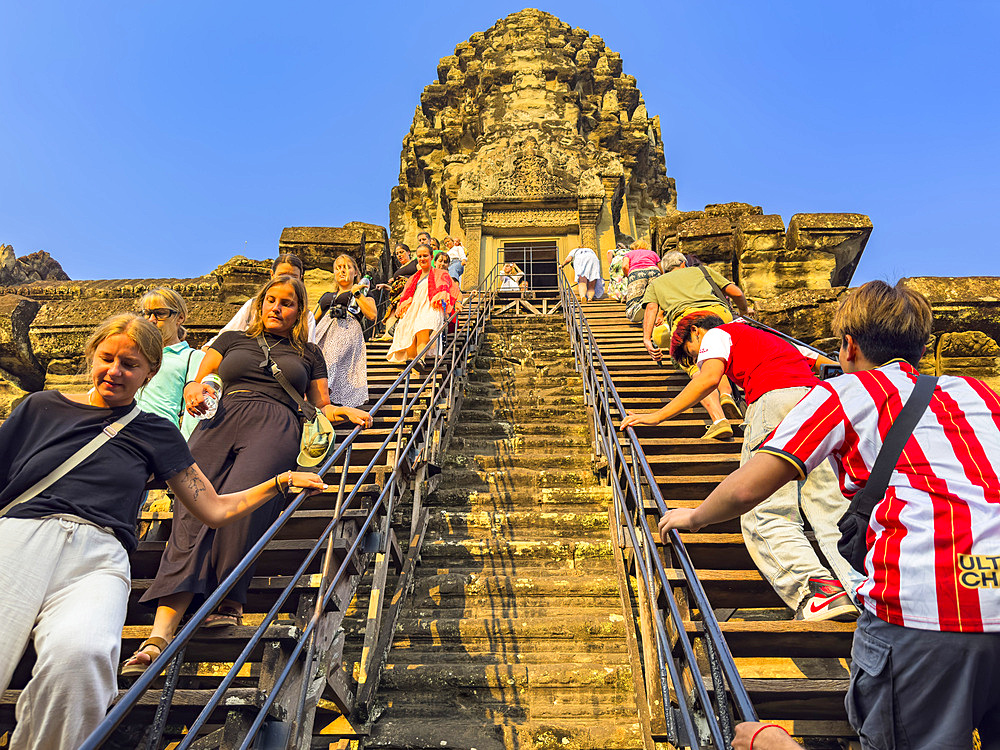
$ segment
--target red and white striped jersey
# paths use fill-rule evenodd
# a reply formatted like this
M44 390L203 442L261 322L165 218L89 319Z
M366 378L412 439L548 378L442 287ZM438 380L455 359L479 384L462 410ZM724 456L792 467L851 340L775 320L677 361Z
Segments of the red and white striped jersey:
M981 382L972 378L941 376L932 399L898 461L885 496L872 515L867 536L866 578L857 591L864 608L884 621L918 629L967 632L1000 631L1000 417L1000 397ZM910 364L896 360L874 370L841 376L817 385L784 419L760 449L793 462L803 476L829 456L834 460L844 495L849 498L865 485L888 430L910 394L918 374Z

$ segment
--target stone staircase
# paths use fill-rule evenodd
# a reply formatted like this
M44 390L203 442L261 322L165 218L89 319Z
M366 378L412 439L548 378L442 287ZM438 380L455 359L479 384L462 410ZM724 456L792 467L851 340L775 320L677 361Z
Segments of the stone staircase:
M437 491L428 498L432 515L413 594L403 613L383 677L366 748L544 749L595 750L644 747L634 693L633 670L608 527L609 490L594 474L580 381L572 366L572 352L561 315L493 319L476 363Z
M857 738L845 718L844 696L847 691L853 623L796 621L756 568L746 549L737 519L680 535L713 608L748 693L761 720L779 724L813 748L842 748ZM699 406L657 427L643 427L635 431L667 506L695 508L721 480L738 467L742 440L738 421L731 422L737 435L729 442L700 439L710 421L703 408ZM643 349L640 329L626 322L621 304L607 300L585 304L583 311L626 410L654 411L680 392L689 381L686 375L669 366L657 367ZM679 567L668 549L661 547L676 598L683 603L690 600ZM681 607L684 629L698 646L699 626L685 605ZM654 506L647 506L647 520L654 527L660 517ZM653 739L663 739L654 725ZM707 664L702 664L703 677L707 680ZM651 704L651 714L663 710Z

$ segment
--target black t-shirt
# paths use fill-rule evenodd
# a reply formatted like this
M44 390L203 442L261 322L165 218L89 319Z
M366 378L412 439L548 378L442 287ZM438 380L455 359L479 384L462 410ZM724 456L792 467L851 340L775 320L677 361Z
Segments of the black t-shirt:
M71 514L112 529L128 551L137 546L135 526L143 491L151 474L158 480L168 480L195 462L178 428L163 417L142 411L116 436L100 447L86 460L33 499L16 506L7 514L13 518L38 518L55 514ZM60 465L103 429L128 413L133 405L112 409L79 404L54 391L43 391L28 395L0 427L0 507L4 506Z
M417 261L415 257L398 269L390 278L401 277L412 277L417 271Z
M217 372L224 382L226 392L237 390L247 390L261 393L287 405L295 412L299 407L274 377L269 367L262 367L265 356L255 338L248 337L243 331L227 331L220 334L210 347L224 356ZM328 373L322 351L313 343L307 344L304 357L297 352L286 338L265 334L265 338L270 348L270 354L292 386L301 394L305 394L311 381L326 378Z

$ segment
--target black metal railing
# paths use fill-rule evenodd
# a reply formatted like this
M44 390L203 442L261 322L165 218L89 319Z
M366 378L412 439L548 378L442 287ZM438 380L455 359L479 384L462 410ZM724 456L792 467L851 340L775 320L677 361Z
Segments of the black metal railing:
M734 714L741 721L756 720L756 714L710 603L677 531L669 534L669 550L689 592L691 619L697 619L705 648L713 701L696 658L693 637L689 635L673 592L660 551L658 529L647 522L647 514L655 510L661 516L669 510L634 430L629 428L621 438L617 426L627 414L580 303L563 276L559 287L563 310L583 384L598 459L606 459L614 501L613 535L621 548L630 547L634 554L640 616L655 643L645 643L643 653L656 654L656 663L643 663L647 687L651 685L659 692L658 700L650 700L651 709L658 703L663 713L656 721L663 721L669 743L677 747L728 749L733 739Z
M246 717L242 748L250 748L270 718L280 714L284 729L298 736L285 741L308 746L311 722L302 721L319 696L307 695L321 651L316 635L333 609L345 610L350 602L337 600L354 561L363 554L366 541L376 540L374 577L384 584L395 531L391 525L415 470L416 480L410 497L407 559L400 576L415 567L428 514L421 507L421 481L442 447L441 437L461 395L461 387L496 299L497 273L494 268L469 299L464 310L454 316L455 332L449 337L447 320L368 412L374 417L390 419L391 428L366 465L352 479L354 484L348 491L348 472L359 469L350 461L362 428L356 426L318 470L338 490L332 518L307 553L196 718L188 726L176 750L191 748L254 652L268 639L268 630L278 623L278 615L318 556L323 555L322 571L311 614L296 626L294 643L273 670L271 684L260 694L254 718ZM152 664L112 708L106 718L82 745L81 750L101 748L166 668L167 675L154 721L147 735L146 748L160 747L186 648L201 625L307 500L305 493L298 494L231 573L205 601ZM374 590L371 596L380 596L378 606L370 607L358 683L351 692L356 702L341 709L366 718L396 624L382 622L382 595ZM352 514L357 527L346 537L338 536L344 529L346 514L360 504L364 493L378 491L366 515ZM376 467L388 463L392 471L379 483L374 483ZM417 362L435 357L423 376L414 369ZM390 414L390 399L402 397L398 415ZM409 591L407 581L399 580L396 593ZM399 613L398 595L390 608L392 616ZM282 703L282 711L274 711L276 701ZM295 692L286 688L295 681Z

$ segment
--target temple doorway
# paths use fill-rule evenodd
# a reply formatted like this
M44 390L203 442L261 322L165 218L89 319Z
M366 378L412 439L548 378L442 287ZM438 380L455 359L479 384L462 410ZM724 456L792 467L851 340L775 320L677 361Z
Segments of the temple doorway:
M504 242L502 246L502 262L515 262L524 273L528 289L534 290L543 289L555 289L557 285L557 242L554 238L549 240Z

